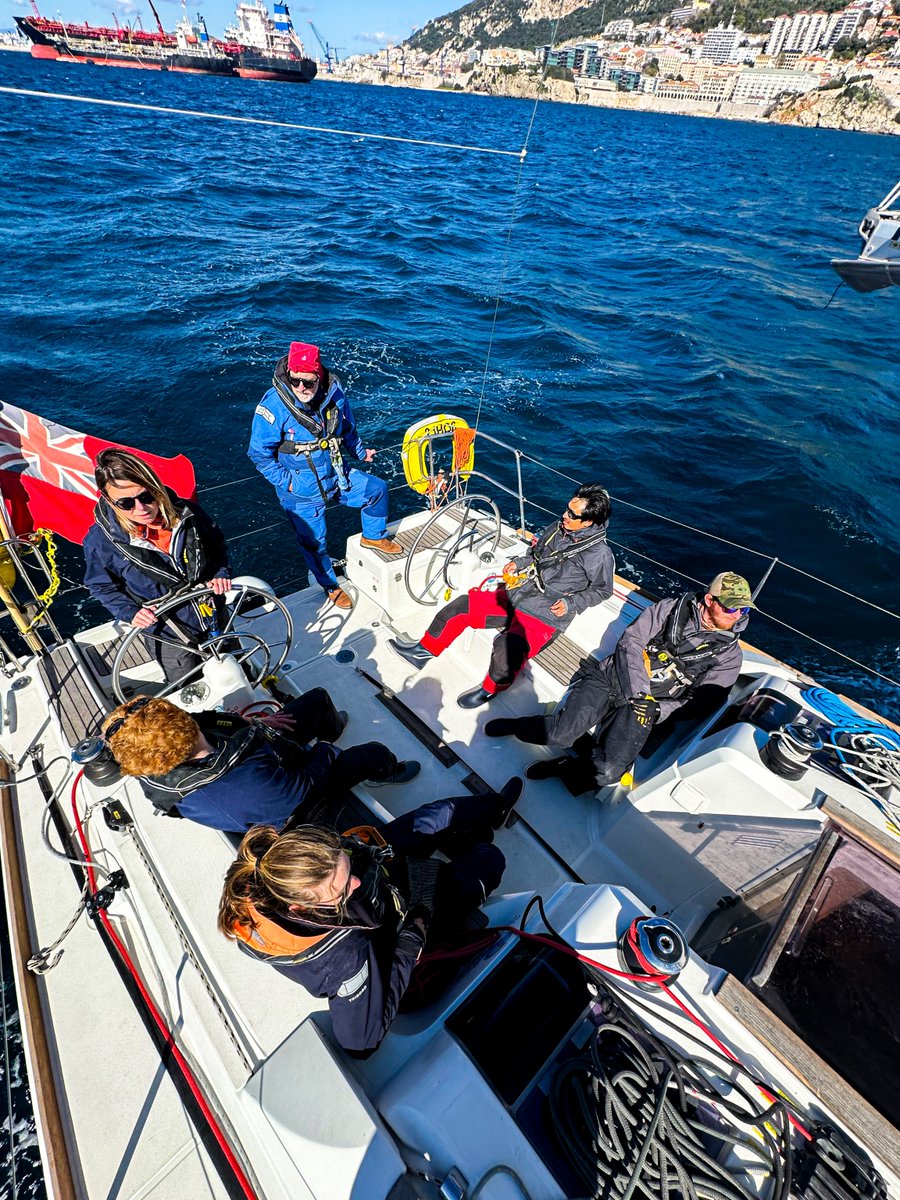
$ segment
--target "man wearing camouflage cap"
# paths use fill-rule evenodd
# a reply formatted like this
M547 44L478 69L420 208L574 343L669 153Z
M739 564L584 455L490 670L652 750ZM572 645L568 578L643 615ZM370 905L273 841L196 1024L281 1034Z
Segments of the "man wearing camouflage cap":
M533 763L526 773L532 780L559 776L574 794L617 782L643 746L654 724L683 708L690 700L692 711L711 712L723 702L739 674L743 657L739 640L747 626L749 610L755 607L747 580L733 572L722 572L713 579L706 592L691 592L652 604L623 632L612 655L602 661L586 659L554 712L550 715L488 721L484 732L491 737L515 735L520 741L574 750L563 757Z

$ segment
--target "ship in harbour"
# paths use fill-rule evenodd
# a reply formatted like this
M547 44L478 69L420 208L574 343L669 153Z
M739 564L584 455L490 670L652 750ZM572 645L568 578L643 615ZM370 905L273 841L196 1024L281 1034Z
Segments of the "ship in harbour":
M287 4L279 0L274 5L274 20L263 0L243 0L237 6L235 24L226 28L223 48L233 59L235 72L244 78L310 83L317 73L317 63L307 55L302 42L293 27Z
M186 11L173 32L166 32L152 0L150 4L156 23L156 31L145 31L139 24L122 26L114 15L115 26L105 27L42 17L34 3L32 15L14 17L20 33L31 42L31 56L38 59L99 65L208 74L229 75L234 73L232 59L223 52L221 44L209 36L204 19L199 14L192 23Z
M262 0L252 4L240 3L236 15L237 23L227 31L225 43L209 35L203 15L191 19L185 9L173 32L166 32L152 0L148 0L156 25L156 31L143 30L139 23L122 26L117 19L111 28L42 17L34 3L31 15L14 17L20 33L31 42L31 57L47 60L203 74L309 82L315 77L317 69L294 31L286 3L276 3L274 21Z

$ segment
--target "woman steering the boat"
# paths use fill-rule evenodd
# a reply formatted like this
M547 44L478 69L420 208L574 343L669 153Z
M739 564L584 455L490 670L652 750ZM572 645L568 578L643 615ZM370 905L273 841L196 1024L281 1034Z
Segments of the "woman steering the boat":
M303 984L316 997L327 997L336 1041L352 1054L367 1055L378 1047L394 1019L426 940L466 928L466 919L500 883L505 866L504 854L492 844L493 832L507 821L523 787L521 779L513 778L497 793L433 801L389 823L380 833L366 826L342 835L321 825L301 825L280 834L271 826L257 826L247 833L227 874L219 910L218 929L248 953L270 963L283 974ZM442 864L428 857L438 849L451 860Z
M231 575L225 538L215 521L196 503L181 498L165 486L148 464L135 455L123 450L104 450L98 455L95 465L95 478L100 495L94 522L84 539L86 589L116 618L146 632L145 641L168 679L176 679L196 669L201 661L194 647L207 636L207 619L194 603L185 604L167 617L163 627L158 621L153 606L174 589L205 584L214 591L216 600L231 588Z

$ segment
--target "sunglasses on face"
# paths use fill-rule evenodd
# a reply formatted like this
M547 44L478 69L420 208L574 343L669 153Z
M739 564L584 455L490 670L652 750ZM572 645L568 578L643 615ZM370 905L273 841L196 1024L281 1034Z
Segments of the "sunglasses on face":
M732 615L736 613L746 614L750 611L748 607L728 607L717 597L713 597L713 598L723 612L729 615Z
M575 512L567 505L564 511L564 515L569 517L570 519L578 521L585 521L586 519L583 515Z
M144 490L132 497L126 497L111 500L111 502L117 509L128 512L132 511L138 502L145 508L158 502L156 497L148 491Z
M116 734L123 728L130 716L137 712L149 703L151 697L139 697L127 705L126 712L105 729L104 740L108 743L112 737Z
M298 377L289 374L288 378L292 387L297 387L307 391L315 390L319 382L318 376L308 377Z

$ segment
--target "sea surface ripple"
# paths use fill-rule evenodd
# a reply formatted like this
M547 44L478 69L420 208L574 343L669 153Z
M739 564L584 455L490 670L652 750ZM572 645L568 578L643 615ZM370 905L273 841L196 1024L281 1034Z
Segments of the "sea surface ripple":
M897 290L861 297L845 289L826 307L837 282L827 261L857 253L856 224L898 178L900 140L859 134L539 104L525 161L458 150L0 94L1 226L5 250L0 359L4 399L81 430L164 454L187 453L203 488L254 475L245 453L251 412L291 338L318 342L345 380L368 446L395 447L414 418L446 410L474 420L484 387L481 429L579 479L601 479L618 499L611 529L621 570L659 592L684 582L655 563L673 564L697 580L734 567L756 582L773 556L896 611L900 560L898 362L892 332L900 301ZM2 54L0 85L519 151L533 114L531 102L320 82L308 87L35 62L23 55ZM898 623L777 565L760 601L766 612L894 678L900 674ZM304 572L268 485L256 478L205 497L234 542L239 568L296 587ZM752 639L839 689L900 716L897 691L761 615L753 620ZM525 465L532 499L556 512L569 484ZM64 623L103 618L75 589L57 604ZM740 552L644 514L643 507L749 547ZM336 549L355 521L337 512L329 520ZM403 480L392 452L375 461L396 486ZM415 507L413 494L398 486L392 501L398 514ZM78 551L65 553L66 574L80 580Z

